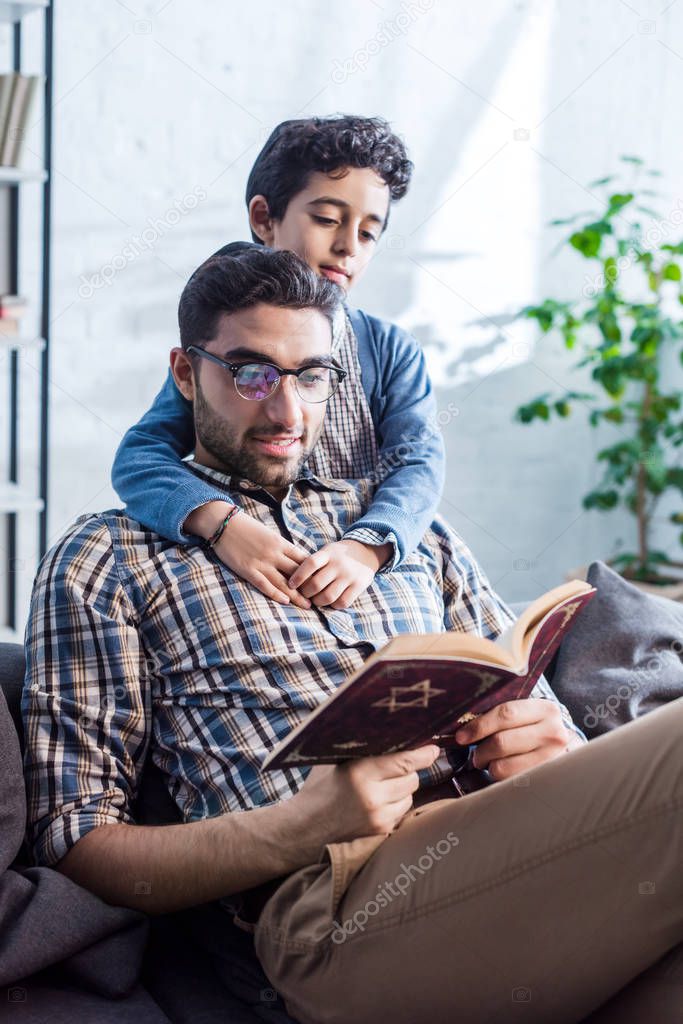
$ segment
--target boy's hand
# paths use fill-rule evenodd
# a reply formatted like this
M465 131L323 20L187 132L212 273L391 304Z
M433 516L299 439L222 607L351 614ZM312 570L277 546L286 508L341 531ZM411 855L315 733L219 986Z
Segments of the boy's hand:
M287 579L300 563L306 559L306 552L285 540L281 535L244 512L240 512L232 518L225 528L221 537L213 549L224 564L239 576L251 583L266 596L282 604L292 604L300 608L310 608L310 601L288 585Z
M505 702L478 716L456 731L455 738L458 744L478 743L472 758L473 765L477 768L487 769L496 781L513 777L521 772L562 755L573 747L581 745L580 737L565 726L559 707L550 699L528 698Z
M387 543L379 546L368 545L352 540L342 540L324 546L304 559L289 579L289 586L296 589L318 607L330 606L336 609L348 608L371 583L376 573L391 555L392 545Z
M213 549L222 562L240 577L251 583L266 596L282 604L291 603L300 608L310 608L310 601L288 586L287 579L308 554L289 542L245 512L241 511L231 518ZM210 538L231 507L228 503L216 501L197 508L187 519L183 529L206 539Z

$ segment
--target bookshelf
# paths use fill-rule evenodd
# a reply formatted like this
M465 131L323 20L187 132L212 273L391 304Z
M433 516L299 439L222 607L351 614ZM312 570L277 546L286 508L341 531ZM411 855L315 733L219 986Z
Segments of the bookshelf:
M19 22L26 14L39 9L46 9L49 5L49 0L0 0L0 22L13 24Z
M24 19L33 13L32 28L41 16L43 21L42 66L29 69L43 76L41 121L43 168L0 167L0 246L3 262L0 286L3 293L21 294L21 257L29 246L32 263L38 267L37 284L30 297L36 304L36 336L24 331L19 337L0 336L0 407L6 406L1 425L3 450L0 461L0 642L22 640L22 626L18 605L19 579L24 590L47 546L49 349L50 331L50 263L53 48L54 0L0 0L0 29L10 33L11 66L0 67L0 72L22 71L22 31ZM39 193L40 215L30 218L30 231L26 231L22 218L22 204L29 201L33 206ZM27 387L33 391L30 410L23 408ZM30 201L23 198L25 184L32 188ZM29 538L20 548L20 528ZM30 367L22 361L30 355ZM30 552L28 565L24 552Z
M17 185L23 182L46 182L48 177L46 171L41 171L23 170L18 168L4 167L0 167L0 184ZM0 25L2 20L0 18Z

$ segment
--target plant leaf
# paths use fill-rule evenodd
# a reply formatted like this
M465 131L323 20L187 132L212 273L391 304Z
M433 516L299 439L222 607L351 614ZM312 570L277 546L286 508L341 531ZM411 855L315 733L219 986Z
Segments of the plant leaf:
M584 230L576 232L571 235L569 240L570 244L587 258L592 258L598 255L601 245L602 237L599 232L592 230L584 229Z
M630 203L631 203L634 198L634 193L629 192L627 193L615 193L610 195L608 213L611 214L616 212L622 209Z
M619 493L614 489L605 491L593 491L584 497L582 502L584 509L596 509L602 511L607 511L615 507L618 503L619 499Z

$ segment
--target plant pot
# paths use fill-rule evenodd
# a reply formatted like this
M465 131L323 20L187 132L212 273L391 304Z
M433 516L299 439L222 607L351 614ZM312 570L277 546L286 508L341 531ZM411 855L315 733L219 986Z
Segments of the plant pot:
M683 578L678 578L671 576L661 577L658 582L656 577L645 580L633 579L621 572L622 577L639 589L644 592L671 599L679 602L683 601ZM588 566L582 566L566 574L565 580L581 579L585 580L587 576Z

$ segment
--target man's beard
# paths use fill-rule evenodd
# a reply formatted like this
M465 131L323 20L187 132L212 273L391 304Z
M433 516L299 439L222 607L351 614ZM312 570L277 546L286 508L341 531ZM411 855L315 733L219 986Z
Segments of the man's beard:
M194 416L196 436L202 445L216 460L221 472L259 485L265 488L278 488L287 487L300 476L302 468L308 459L322 431L322 422L314 437L310 438L304 427L301 436L302 455L295 465L280 465L276 457L260 456L248 450L247 441L255 435L261 438L288 434L288 429L279 424L269 424L261 428L251 428L240 438L228 419L222 418L210 405L205 398L197 379L195 378Z

